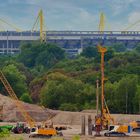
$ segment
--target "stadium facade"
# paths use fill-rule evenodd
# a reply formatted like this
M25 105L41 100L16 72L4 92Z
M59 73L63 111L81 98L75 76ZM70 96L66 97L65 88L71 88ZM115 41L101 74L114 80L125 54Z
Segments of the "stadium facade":
M73 55L80 53L83 48L89 46L94 46L98 44L99 42L104 45L109 46L111 46L113 43L120 42L124 43L125 45L128 49L132 49L136 44L140 42L140 31L118 32L120 31L106 31L103 33L101 33L97 31L49 31L45 34L47 34L47 42L54 43L63 48L68 54ZM15 54L20 53L20 43L23 41L28 41L39 40L40 36L39 32L23 31L25 32L8 31L4 31L6 32L0 32L0 54Z

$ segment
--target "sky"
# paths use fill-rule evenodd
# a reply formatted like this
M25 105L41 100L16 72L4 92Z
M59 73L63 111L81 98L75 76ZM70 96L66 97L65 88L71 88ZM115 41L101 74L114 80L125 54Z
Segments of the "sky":
M0 7L0 19L4 19L10 23L12 23L18 27L23 30L31 30L40 9L43 9L44 16L47 29L48 30L89 30L95 31L93 30L98 30L98 27L100 15L101 12L104 12L105 16L105 30L123 30L130 25L135 22L139 20L140 20L140 3L139 5L140 0L1 0ZM0 29L5 28L12 28L5 25L0 21ZM139 30L140 32L140 22L138 25L130 29L131 30Z

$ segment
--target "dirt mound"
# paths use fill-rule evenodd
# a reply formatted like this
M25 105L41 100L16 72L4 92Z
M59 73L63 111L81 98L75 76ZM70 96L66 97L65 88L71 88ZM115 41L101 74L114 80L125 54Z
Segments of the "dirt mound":
M22 110L18 108L17 107L15 103L15 101L10 98L6 96L4 96L0 94L0 106L4 106L3 107L2 115L3 121L8 121L12 122L19 121L24 121L24 119L22 115L21 114ZM22 102L20 102L24 107L26 111L30 114L35 121L43 121L48 120L46 119L50 117L50 115L51 115L55 116L56 114L52 111L48 109L43 108L39 106L35 105Z
M45 108L43 108L39 106L22 102L21 102L23 105L26 111L31 115L34 120L39 122L44 121L45 121L52 116L54 117L52 119L54 124L69 125L80 125L81 123L81 116L85 115L86 119L86 124L87 122L88 115L92 115L91 116L94 124L94 120L96 113L96 111L94 110L85 110L81 112L73 112L65 111L53 110ZM18 109L15 103L15 101L10 98L6 96L4 96L0 94L0 107L3 106L2 116L4 121L14 122L19 121L24 121L24 119L21 114L21 110ZM120 123L125 124L123 123L128 123L135 120L140 120L140 115L115 114L111 115L113 116L116 123Z

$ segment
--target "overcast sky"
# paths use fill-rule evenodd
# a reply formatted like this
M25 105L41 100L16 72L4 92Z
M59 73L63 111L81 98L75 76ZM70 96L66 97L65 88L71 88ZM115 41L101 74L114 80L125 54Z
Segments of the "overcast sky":
M45 20L47 27L48 30L98 30L99 16L101 11L105 12L106 20L106 30L121 30L125 28L129 25L140 19L140 0L1 0L0 7L0 18L1 18L5 19L11 23L13 23L23 30L30 30L37 16L39 9L43 9ZM140 24L132 28L132 30L140 30ZM1 22L0 23L0 28L4 27Z

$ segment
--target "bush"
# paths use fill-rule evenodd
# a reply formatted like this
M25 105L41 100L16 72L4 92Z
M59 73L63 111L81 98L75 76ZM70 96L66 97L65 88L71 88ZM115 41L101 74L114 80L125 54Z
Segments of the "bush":
M9 137L10 135L10 131L7 129L2 129L0 133L0 138L5 137Z
M78 111L77 105L75 104L68 103L64 103L60 105L59 109L65 111Z
M32 103L32 100L29 94L28 93L24 93L21 97L20 99L25 102L30 103Z

